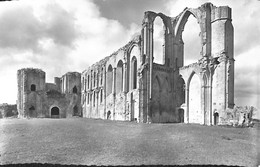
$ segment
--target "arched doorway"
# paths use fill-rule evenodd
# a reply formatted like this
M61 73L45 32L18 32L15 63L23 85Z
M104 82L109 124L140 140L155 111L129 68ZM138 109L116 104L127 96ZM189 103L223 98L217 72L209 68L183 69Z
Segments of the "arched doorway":
M214 125L218 125L219 121L219 115L216 111L214 114Z
M111 119L111 112L110 109L107 113L107 119Z
M78 109L79 108L75 105L73 108L73 116L79 116Z
M73 88L73 93L76 94L77 94L77 87L75 85Z
M182 123L184 122L184 109L180 108L178 110L179 118L179 122Z
M37 85L33 84L31 86L31 91L36 91L36 86Z
M189 86L189 107L189 123L201 123L203 122L202 117L203 119L201 112L201 84L199 76L197 74L193 73L191 77L191 78Z
M54 118L59 118L60 109L57 107L52 107L51 110L51 117Z
M36 117L36 113L34 105L33 107L32 105L29 109L29 117Z

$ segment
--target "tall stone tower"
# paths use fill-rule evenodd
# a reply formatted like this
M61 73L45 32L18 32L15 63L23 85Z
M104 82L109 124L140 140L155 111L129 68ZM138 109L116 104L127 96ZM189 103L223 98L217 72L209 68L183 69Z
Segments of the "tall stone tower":
M18 70L17 74L18 88L18 100L17 105L19 117L44 117L43 109L43 105L45 92L45 72L39 69L31 68L26 68Z

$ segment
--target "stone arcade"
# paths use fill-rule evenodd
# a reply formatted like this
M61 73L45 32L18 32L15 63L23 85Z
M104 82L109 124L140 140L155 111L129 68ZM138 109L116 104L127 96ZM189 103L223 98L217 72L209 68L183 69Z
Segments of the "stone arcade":
M69 116L73 115L73 107L76 106L78 111L83 117L142 122L144 123L175 122L196 123L208 125L223 123L226 115L226 109L234 107L234 70L233 47L233 27L231 21L231 8L224 6L216 7L210 3L206 3L197 8L186 8L177 17L170 17L160 13L156 13L149 11L145 12L141 31L127 44L109 56L92 65L81 74L81 81L71 79L59 78L55 78L55 84L45 84L45 76L44 72L37 70L22 70L18 71L18 111L22 117L31 112L29 108L33 106L36 111L36 115L51 116L53 107L57 107L63 117ZM189 16L193 16L196 18L200 28L201 58L196 62L184 67L184 44L182 38L182 33ZM153 34L154 28L154 19L160 18L164 25L164 38L162 58L163 56L163 64L154 63L154 58L159 55L155 55ZM55 91L66 97L49 97L48 92ZM73 90L75 86L79 92L73 94ZM36 91L31 87L36 85ZM79 73L76 78L78 79Z

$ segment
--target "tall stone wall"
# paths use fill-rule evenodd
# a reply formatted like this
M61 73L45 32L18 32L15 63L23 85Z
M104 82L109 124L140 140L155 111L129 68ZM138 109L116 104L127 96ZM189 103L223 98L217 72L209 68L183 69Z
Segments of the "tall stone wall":
M25 117L29 116L38 117L52 117L52 112L59 113L59 117L69 117L77 115L89 118L95 118L130 121L134 121L146 123L161 122L175 122L196 123L210 125L220 123L222 115L226 115L226 109L234 107L234 60L233 56L234 44L234 38L231 14L231 8L224 6L217 7L210 3L206 3L196 8L185 8L180 14L175 17L170 17L163 14L150 11L145 12L141 30L125 45L109 56L94 64L81 73L71 72L67 73L60 78L56 76L54 84L45 83L45 72L35 69L25 69L19 70L17 74L18 86L18 111L21 116ZM187 21L190 16L194 16L197 20L200 28L200 38L201 50L199 60L187 66L184 66L184 45L182 35L184 29ZM157 18L161 20L163 24L163 30L162 53L157 52L155 45L154 22ZM159 55L163 60L159 63L155 62ZM36 112L28 111L32 106ZM30 88L33 84L36 88Z
M141 64L140 41L140 35L137 35L127 44L111 55L98 62L94 64L82 73L82 99L83 116L89 118L96 118L116 120L133 120L140 121L139 114L141 110L139 107L139 79L138 70Z
M17 105L19 117L41 117L42 115L42 109L43 111L42 103L44 100L43 95L44 97L45 85L45 74L46 73L39 69L26 68L28 69L24 69L18 70L17 74L18 82L18 105Z

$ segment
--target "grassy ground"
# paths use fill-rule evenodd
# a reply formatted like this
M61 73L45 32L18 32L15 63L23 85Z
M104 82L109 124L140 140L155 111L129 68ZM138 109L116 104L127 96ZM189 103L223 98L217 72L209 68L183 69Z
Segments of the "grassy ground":
M82 118L74 118L70 119L0 119L0 164L35 163L74 164L99 165L122 165L161 164L165 165L176 164L180 165L187 164L217 164L247 166L256 166L257 162L257 158L260 159L259 154L260 133L259 128L230 128L213 126L211 127L198 125L180 124L139 124L132 122L125 122L101 120L94 120Z

